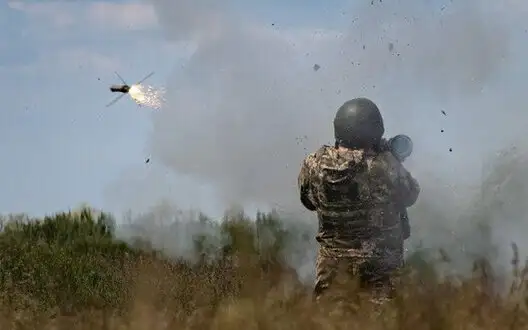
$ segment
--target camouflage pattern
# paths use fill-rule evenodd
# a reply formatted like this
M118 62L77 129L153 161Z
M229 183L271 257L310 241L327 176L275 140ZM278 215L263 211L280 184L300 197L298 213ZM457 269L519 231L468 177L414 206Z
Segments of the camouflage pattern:
M319 228L316 238L320 245L317 259L316 272L317 278L314 294L318 297L329 288L339 269L350 275L359 277L361 286L386 288L390 287L391 273L399 268L403 261L402 245L403 241L400 214L401 210L414 204L418 197L420 189L418 183L395 157L388 151L379 152L328 146L323 146L317 151L309 155L304 159L298 178L301 202L307 209L318 212Z
M317 257L316 264L316 282L314 290L314 296L317 300L327 291L339 275L346 280L359 279L360 289L369 289L373 294L372 301L376 303L382 302L390 297L392 288L394 287L395 273L401 266L402 256L399 249L378 249L367 241L360 249L336 249L320 246Z

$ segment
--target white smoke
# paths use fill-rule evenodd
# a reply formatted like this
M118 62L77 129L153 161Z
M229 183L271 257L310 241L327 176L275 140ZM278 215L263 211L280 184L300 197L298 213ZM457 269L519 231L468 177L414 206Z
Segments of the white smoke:
M168 41L192 44L197 48L186 64L177 66L167 86L167 103L164 111L153 113L153 128L149 143L153 158L170 171L214 186L218 192L217 198L227 206L232 203L258 203L274 206L314 221L311 215L303 213L298 198L296 180L302 158L324 143L333 143L332 120L337 108L346 100L360 96L370 97L380 106L386 122L387 134L406 133L414 139L415 151L406 164L422 183L423 191L417 206L410 210L416 241L423 239L433 245L453 241L454 233L472 231L469 222L460 222L480 187L482 164L494 152L522 134L528 114L523 110L525 77L521 74L526 54L523 13L525 4L510 2L508 6L490 0L445 3L404 1L363 2L351 1L349 7L337 10L348 23L340 28L329 29L323 26L288 28L255 19L251 14L214 1L151 0ZM463 239L476 241L478 237L467 235Z

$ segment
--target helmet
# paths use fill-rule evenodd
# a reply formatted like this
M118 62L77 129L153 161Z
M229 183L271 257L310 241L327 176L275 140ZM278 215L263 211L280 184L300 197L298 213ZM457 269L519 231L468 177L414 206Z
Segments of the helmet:
M383 119L377 105L372 101L366 98L355 98L344 103L337 111L334 121L334 131L336 144L349 148L357 147L361 148L378 146L384 133L384 128Z

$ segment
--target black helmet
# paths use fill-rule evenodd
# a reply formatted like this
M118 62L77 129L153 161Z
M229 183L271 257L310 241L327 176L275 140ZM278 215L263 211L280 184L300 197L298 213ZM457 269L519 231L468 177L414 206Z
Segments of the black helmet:
M336 144L346 147L355 148L353 147L361 148L378 146L384 133L384 128L383 119L379 110L376 104L367 98L355 98L344 103L337 111L334 121L334 129Z

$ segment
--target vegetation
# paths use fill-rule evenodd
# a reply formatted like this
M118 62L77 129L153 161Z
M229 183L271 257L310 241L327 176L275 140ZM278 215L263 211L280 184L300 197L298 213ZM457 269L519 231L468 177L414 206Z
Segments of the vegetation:
M494 293L494 279L486 260L475 261L473 277L468 278L440 277L431 263L418 253L410 257L395 299L380 308L369 304L364 293L349 283L343 289L347 298L344 303L328 302L314 303L311 298L311 285L301 282L286 261L286 249L295 229L290 229L274 214L259 214L253 221L241 212L232 212L219 223L197 213L196 224L215 229L194 234L191 255L179 257L156 248L142 236L136 226L135 234L129 234L126 242L115 237L115 220L110 215L85 208L78 212L61 213L41 219L22 217L5 218L0 236L0 329L304 329L491 329L524 329L528 327L528 314L525 304L524 272L518 269L518 260L513 270L516 279L507 295Z

